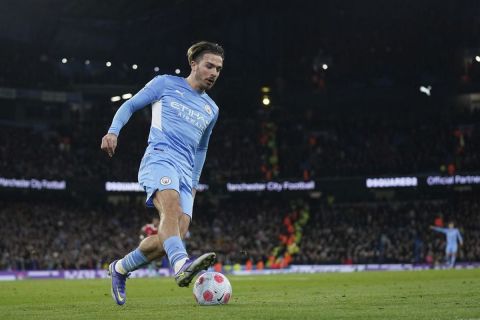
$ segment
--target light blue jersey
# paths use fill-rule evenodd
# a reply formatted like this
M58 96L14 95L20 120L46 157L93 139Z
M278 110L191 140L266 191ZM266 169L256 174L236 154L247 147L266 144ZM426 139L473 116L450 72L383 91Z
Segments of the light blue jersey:
M447 254L450 253L456 253L458 248L458 244L457 241L461 243L463 243L463 239L458 229L456 228L447 228L433 227L432 229L435 231L443 233L446 235L446 250Z
M185 78L167 75L162 75L154 78L141 90L119 108L114 117L110 128L107 132L119 135L121 129L128 121L134 112L150 104L152 108L152 120L147 148L142 162L139 174L139 182L147 191L147 205L152 206L150 198L156 190L169 188L177 190L182 194L181 189L187 194L191 192L191 187L196 188L198 183L205 160L210 136L213 128L218 118L219 108L211 98L204 92L198 92L189 85ZM191 211L191 208L184 208L184 212ZM160 162L163 167L157 166Z

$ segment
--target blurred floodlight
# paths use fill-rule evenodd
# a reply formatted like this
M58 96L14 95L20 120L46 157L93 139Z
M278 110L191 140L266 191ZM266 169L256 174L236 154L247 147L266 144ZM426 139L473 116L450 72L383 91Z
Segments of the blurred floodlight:
M132 94L131 93L127 93L122 95L122 99L126 100L131 98L132 96Z
M327 64L323 64L322 67L323 70L327 70L328 69L328 65Z
M132 69L137 70L138 69L138 65L137 64L133 64L132 67Z
M271 91L270 87L266 86L264 86L261 88L261 92L264 93L269 93Z
M269 106L271 101L270 100L268 96L264 96L262 102L264 106Z
M112 97L111 98L111 102L116 102L121 100L121 97L119 96L114 96Z
M180 74L181 70L177 68L175 71L175 75L176 73L177 75Z
M478 54L475 58L476 61L479 62L480 62L480 57Z
M107 61L106 64L107 67L111 67L112 65L113 64L109 61Z
M85 65L90 65L90 60L86 59L88 60L85 60Z
M430 86L420 86L420 92L424 93L428 96L431 96L431 91L432 87Z
M68 59L66 58L62 58L61 62L64 64L66 64L68 61Z
M157 67L154 67L154 72L159 72L159 67L155 66Z

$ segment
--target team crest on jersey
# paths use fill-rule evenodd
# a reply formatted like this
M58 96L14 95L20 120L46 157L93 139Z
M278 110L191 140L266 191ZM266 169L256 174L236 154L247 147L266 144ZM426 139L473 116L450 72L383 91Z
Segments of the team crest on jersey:
M171 180L170 178L165 176L166 177L162 177L160 181L161 184L163 185L167 185L171 184Z
M204 108L207 113L207 114L211 115L212 114L212 110L210 106L207 104L204 106Z

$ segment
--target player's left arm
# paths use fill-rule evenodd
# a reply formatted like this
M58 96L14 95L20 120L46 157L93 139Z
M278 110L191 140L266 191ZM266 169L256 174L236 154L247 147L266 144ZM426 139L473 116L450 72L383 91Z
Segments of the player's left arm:
M215 117L211 122L203 134L202 138L201 138L195 154L194 164L192 176L192 194L195 198L196 191L204 164L205 162L208 146L209 141L213 128L215 125L218 118L218 112Z

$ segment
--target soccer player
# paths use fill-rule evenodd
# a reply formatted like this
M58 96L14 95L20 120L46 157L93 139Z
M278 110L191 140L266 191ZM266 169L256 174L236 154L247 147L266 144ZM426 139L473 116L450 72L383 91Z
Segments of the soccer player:
M140 239L143 240L144 238L149 236L158 234L159 217L155 217L151 220L153 221L150 223L145 224L141 229Z
M203 41L191 45L186 54L192 71L187 78L168 75L157 76L148 83L134 96L120 107L116 113L107 134L102 138L101 147L111 158L114 154L119 133L134 112L150 104L152 105L152 119L147 148L140 165L138 176L139 182L146 192L146 206L157 208L160 218L158 234L146 237L137 248L119 260L113 261L109 267L109 273L112 279L112 296L118 305L123 305L126 300L126 280L130 272L166 254L174 271L176 284L181 287L187 287L198 272L212 266L217 256L212 252L206 253L195 259L190 259L182 242L183 237L187 234L192 215L193 203L200 175L205 161L209 139L213 128L218 118L219 108L206 92L213 87L223 67L224 51L222 47L214 43Z
M438 232L445 233L447 242L446 245L446 257L447 263L450 268L454 267L457 255L458 245L457 240L463 247L463 240L461 235L458 229L454 227L454 222L448 222L448 228L444 228L432 226L430 226L430 230L431 229Z

